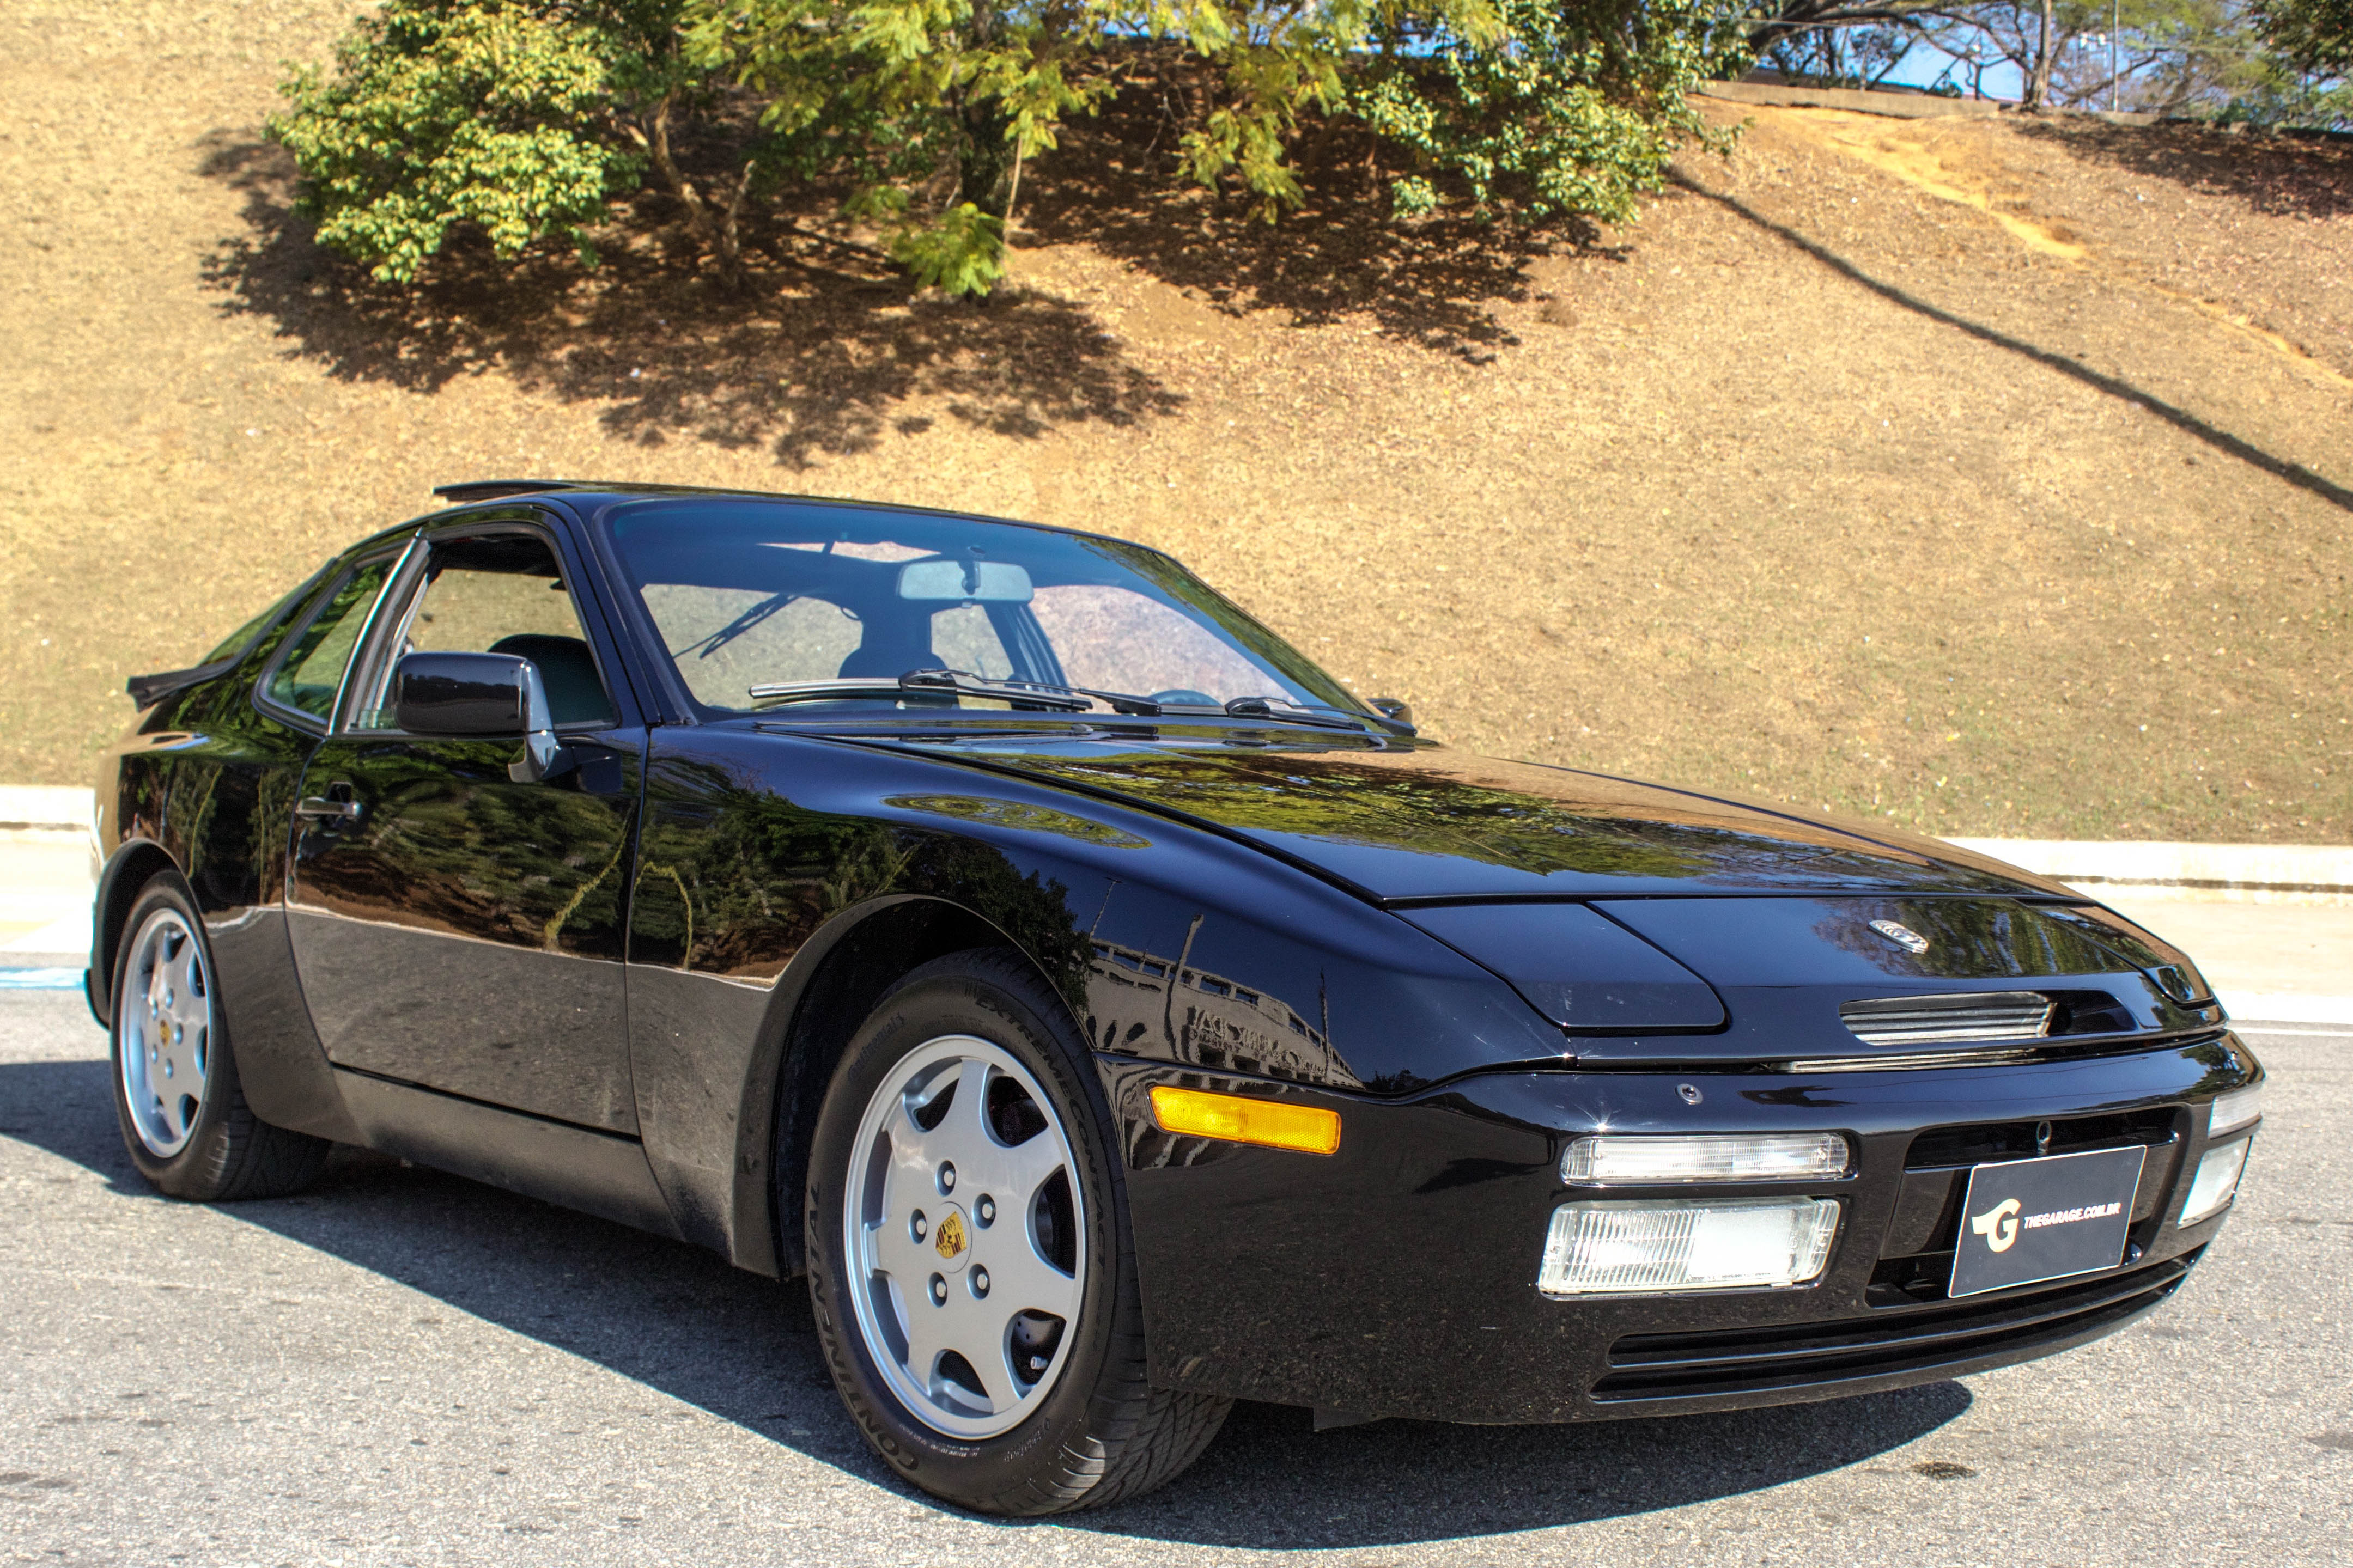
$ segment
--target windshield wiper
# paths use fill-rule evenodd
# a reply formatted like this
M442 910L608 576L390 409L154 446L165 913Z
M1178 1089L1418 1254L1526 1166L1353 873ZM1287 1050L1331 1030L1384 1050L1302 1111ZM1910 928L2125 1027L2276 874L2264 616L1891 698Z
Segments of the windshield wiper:
M878 698L897 700L910 696L953 695L981 697L1022 703L1052 711L1082 712L1091 710L1097 700L1111 700L1106 695L1042 683L988 679L968 672L944 669L919 669L893 678L854 678L768 684L751 688L749 694L756 702L775 704Z
M1124 716L1194 718L1224 717L1273 720L1314 727L1366 731L1366 722L1337 709L1297 703L1279 697L1242 697L1219 704L1165 704L1147 697L1053 683L982 677L967 671L935 668L911 670L897 678L856 678L768 684L752 688L749 694L756 702L778 704L932 694L948 694L999 700L1058 712L1085 712L1099 701Z
M1242 697L1229 700L1217 710L1232 717L1267 718L1315 727L1346 729L1364 732L1367 728L1363 720L1342 710L1320 704L1304 704L1277 697Z

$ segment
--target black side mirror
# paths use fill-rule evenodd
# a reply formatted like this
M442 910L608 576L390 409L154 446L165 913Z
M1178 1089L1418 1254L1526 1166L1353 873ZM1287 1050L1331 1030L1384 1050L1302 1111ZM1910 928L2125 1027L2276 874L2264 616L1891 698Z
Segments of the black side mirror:
M437 737L522 738L524 754L508 769L515 783L537 783L570 771L574 762L554 735L540 672L531 660L512 655L464 652L415 652L402 657L394 673L394 713L398 728L413 735Z
M1393 698L1377 697L1368 700L1369 706L1392 722L1411 731L1414 728L1413 713L1409 704L1400 700Z

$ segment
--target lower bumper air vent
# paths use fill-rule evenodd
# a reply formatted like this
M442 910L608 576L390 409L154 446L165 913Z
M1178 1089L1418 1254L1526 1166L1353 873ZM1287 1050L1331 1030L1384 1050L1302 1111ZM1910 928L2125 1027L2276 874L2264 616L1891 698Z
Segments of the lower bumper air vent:
M2023 1359L2098 1337L2168 1299L2179 1286L2199 1255L2194 1251L2153 1266L2038 1291L2008 1293L1960 1305L1875 1313L1866 1318L1743 1330L1637 1335L1618 1339L1609 1352L1609 1371L1590 1390L1595 1403L1684 1398L1809 1388L1947 1367L1957 1373Z

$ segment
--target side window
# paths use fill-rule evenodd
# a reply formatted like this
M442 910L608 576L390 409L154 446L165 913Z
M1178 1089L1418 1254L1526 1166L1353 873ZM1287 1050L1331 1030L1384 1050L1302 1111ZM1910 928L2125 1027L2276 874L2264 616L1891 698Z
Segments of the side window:
M396 655L412 651L493 652L529 658L538 668L556 725L611 725L618 721L556 559L547 542L534 535L506 533L435 542ZM389 727L391 716L379 705L354 721L357 728ZM388 681L390 660L385 660L383 679Z
M265 689L268 699L323 721L328 720L359 637L393 563L389 558L364 563L339 583L280 658Z

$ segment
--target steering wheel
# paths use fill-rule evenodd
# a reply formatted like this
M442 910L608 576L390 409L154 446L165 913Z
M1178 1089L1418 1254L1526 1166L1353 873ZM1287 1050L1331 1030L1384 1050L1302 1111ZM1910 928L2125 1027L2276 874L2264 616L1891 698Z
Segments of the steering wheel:
M1192 689L1171 689L1150 693L1150 700L1158 704L1194 705L1222 708L1219 700L1206 693Z

